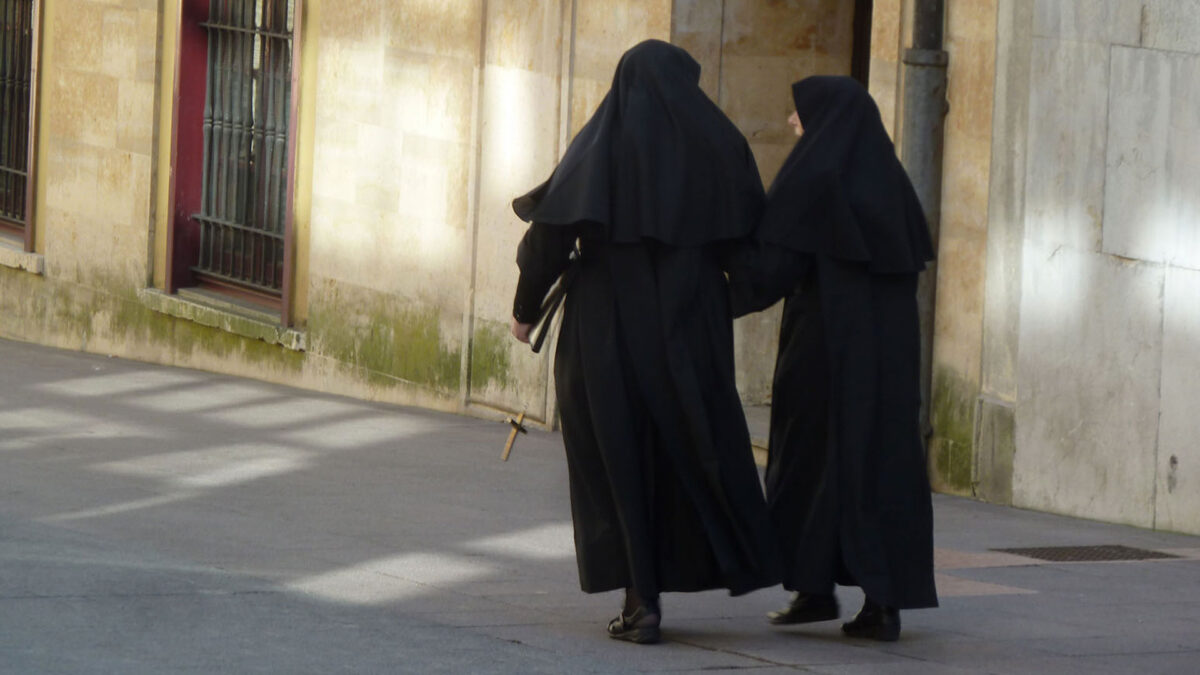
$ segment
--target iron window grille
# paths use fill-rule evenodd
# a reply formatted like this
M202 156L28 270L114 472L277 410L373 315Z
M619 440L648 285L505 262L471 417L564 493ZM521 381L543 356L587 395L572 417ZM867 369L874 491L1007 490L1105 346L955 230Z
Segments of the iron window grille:
M30 248L29 225L32 199L31 162L35 52L38 5L37 0L0 0L0 229L25 237L26 249Z
M208 20L201 24L208 33L207 88L204 110L203 135L204 160L199 212L191 216L199 225L199 258L193 270L201 280L242 288L270 296L281 296L284 284L290 165L289 135L293 74L293 44L296 0L211 0Z

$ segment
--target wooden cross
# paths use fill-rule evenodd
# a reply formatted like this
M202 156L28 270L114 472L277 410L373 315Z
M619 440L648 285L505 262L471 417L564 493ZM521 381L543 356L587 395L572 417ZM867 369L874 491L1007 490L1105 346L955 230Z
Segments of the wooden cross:
M518 433L527 433L527 429L523 423L525 416L524 410L515 419L510 417L506 419L506 422L511 425L512 429L505 445L502 457L502 461L507 461Z

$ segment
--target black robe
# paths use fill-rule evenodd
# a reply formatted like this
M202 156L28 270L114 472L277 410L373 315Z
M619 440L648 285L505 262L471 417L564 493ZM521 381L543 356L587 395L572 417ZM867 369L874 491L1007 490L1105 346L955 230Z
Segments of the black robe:
M625 53L604 103L574 141L550 180L513 204L518 215L534 221L518 248L519 279L513 317L532 324L546 290L572 264L555 362L555 380L569 470L571 502L581 586L586 593L633 587L646 599L664 592L726 588L736 595L779 582L778 553L752 456L748 431L734 381L732 319L721 255L726 240L748 234L761 210L762 190L746 141L698 88L699 67L682 49L651 40ZM568 257L578 238L580 256L572 263Z
M900 609L937 606L933 572L932 511L923 444L919 432L919 331L916 295L917 273L932 256L927 229L909 181L896 160L876 109L866 92L849 78L811 78L794 86L794 97L806 131L771 188L766 214L755 235L759 243L745 246L730 274L736 315L762 309L786 297L773 388L767 484L768 506L783 546L785 588L808 593L829 593L835 583L860 586L873 601Z

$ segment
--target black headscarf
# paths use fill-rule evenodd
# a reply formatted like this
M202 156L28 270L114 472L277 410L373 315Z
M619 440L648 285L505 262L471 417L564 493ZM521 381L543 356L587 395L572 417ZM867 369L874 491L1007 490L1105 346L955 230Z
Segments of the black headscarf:
M685 50L658 40L646 40L627 51L619 61L610 91L571 144L549 180L513 202L514 211L523 220L558 226L588 222L601 224L609 241L629 243L649 237L674 246L691 246L749 235L761 213L764 189L746 139L699 87L700 66Z
M757 236L760 240L781 245L800 252L815 253L846 261L867 262L871 273L919 272L934 256L926 221L915 191L896 155L873 99L859 83L848 77L812 76L792 85L793 100L804 131L768 191L768 203Z

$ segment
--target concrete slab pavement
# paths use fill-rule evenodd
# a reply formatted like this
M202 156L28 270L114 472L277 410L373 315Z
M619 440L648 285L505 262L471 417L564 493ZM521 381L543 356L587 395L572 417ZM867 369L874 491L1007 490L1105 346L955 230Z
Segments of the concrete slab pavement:
M720 593L664 596L664 645L641 647L613 642L602 631L619 604L618 594L584 595L577 587L561 436L536 430L519 440L509 463L498 461L507 428L499 423L365 402L201 372L160 367L0 340L0 673L525 673L691 672L950 673L1192 673L1200 671L1200 539L1016 510L937 495L935 503L941 609L905 612L902 641L888 644L843 639L835 621L784 630L769 628L762 617L787 597L777 588L734 599ZM1174 552L1179 557L1165 561L1053 564L991 551L996 548L1068 544L1116 544ZM845 616L862 601L856 589L838 589Z

